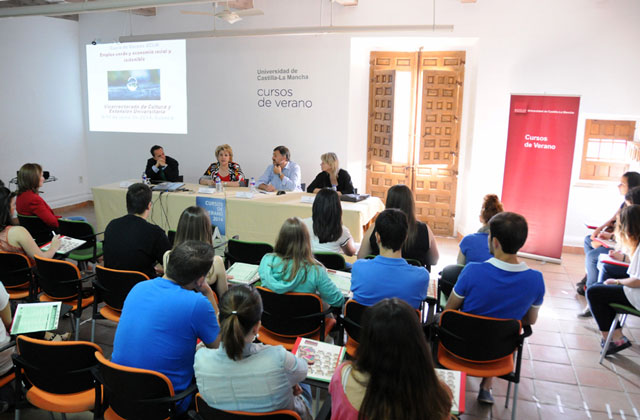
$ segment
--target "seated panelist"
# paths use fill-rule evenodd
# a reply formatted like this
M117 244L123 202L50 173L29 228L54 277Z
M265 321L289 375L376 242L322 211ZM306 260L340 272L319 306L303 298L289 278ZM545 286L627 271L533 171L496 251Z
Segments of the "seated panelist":
M217 176L225 186L238 187L246 179L239 164L233 161L233 152L231 146L227 144L219 145L215 150L215 155L217 162L211 163L199 180L199 184L212 186L215 185L215 180Z
M165 155L163 147L155 144L150 150L152 157L148 159L145 171L147 178L154 181L167 181L174 182L179 180L179 164L177 160Z
M294 162L290 161L290 152L288 148L284 146L279 146L273 149L272 164L268 166L262 176L257 180L256 184L259 189L270 192L279 191L302 191L300 183L301 177L301 170L299 165Z
M316 177L312 183L307 188L307 192L312 193L317 193L323 188L331 188L335 190L340 194L353 194L354 190L349 172L339 167L339 161L337 155L331 152L329 152L321 155L321 162L320 166L322 170Z

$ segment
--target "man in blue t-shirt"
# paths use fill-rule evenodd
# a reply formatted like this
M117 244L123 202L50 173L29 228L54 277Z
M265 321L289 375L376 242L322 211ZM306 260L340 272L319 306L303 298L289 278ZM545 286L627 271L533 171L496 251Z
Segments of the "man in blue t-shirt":
M531 325L536 322L545 291L544 281L541 273L537 270L529 269L525 263L518 260L517 253L527 240L528 226L524 217L516 213L502 212L492 217L489 223L489 247L493 258L481 263L468 263L462 271L449 299L445 309L457 309L472 314L505 319L519 319L525 325ZM482 378L478 398L480 402L491 404L495 401L491 394L492 377Z
M375 237L381 254L370 260L362 259L355 262L352 267L351 288L354 300L363 305L370 306L383 299L396 297L405 301L415 309L419 309L422 301L425 299L428 287L429 275L428 271L423 267L411 266L402 256L402 246L407 236L408 224L405 213L397 209L386 209L378 216L375 223Z
M170 254L164 278L160 277L139 283L129 293L125 301L115 337L112 361L125 366L153 370L163 373L171 380L174 390L178 393L189 387L193 380L194 371L193 367L196 344L198 338L209 348L217 348L220 340L217 313L213 292L205 280L205 276L209 271L213 263L214 251L211 245L197 241L187 241L178 245ZM190 396L178 403L178 412L186 412L191 400Z

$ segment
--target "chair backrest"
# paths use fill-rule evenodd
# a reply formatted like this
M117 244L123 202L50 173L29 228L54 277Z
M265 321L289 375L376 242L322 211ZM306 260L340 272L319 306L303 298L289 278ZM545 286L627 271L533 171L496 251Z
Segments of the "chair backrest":
M174 243L176 234L177 233L176 230L171 230L171 229L167 231L167 235L169 242L171 248L173 248Z
M359 343L359 336L361 329L361 321L364 313L368 306L363 305L352 299L349 299L345 304L343 321L344 327L349 337Z
M39 217L35 216L30 216L18 214L18 218L20 225L26 228L29 232L35 241L39 246L43 245L51 240L53 236L52 232L52 228L45 224Z
M228 240L228 256L232 260L231 263L236 262L241 262L251 264L260 264L261 259L265 254L273 252L273 247L267 243L241 241L233 238Z
M69 299L77 296L78 290L77 283L67 281L76 280L81 278L80 272L76 265L66 261L39 257L35 255L38 281L39 286L45 294L53 298L63 300ZM64 283L66 281L69 283Z
M102 267L104 266L95 266L97 279L94 284L102 301L112 308L120 311L129 292L136 284L142 281L149 280L149 277L143 273L135 271L118 270Z
M293 293L279 294L263 287L257 287L263 302L262 326L273 333L287 337L304 336L309 335L315 332L320 328L325 316L322 312L322 301L318 295L307 293Z
M419 260L410 258L405 258L408 264L415 266L421 267L425 267Z
M441 315L439 329L440 345L460 359L476 362L492 362L508 356L516 351L520 343L521 321L512 319L500 319L474 315L455 310L445 310Z
M196 411L204 420L229 420L252 419L259 417L270 420L301 420L300 416L295 412L291 410L280 410L269 412L258 413L235 411L226 411L217 409L209 406L204 400L198 392L195 399Z
M337 253L329 252L314 252L314 258L324 265L327 269L340 270L344 270L346 267L346 263L343 255Z
M6 289L18 287L23 287L29 284L32 279L31 264L28 258L23 254L0 251L0 280Z
M89 390L94 388L94 382L91 368L97 365L95 353L102 352L99 346L93 343L81 341L56 342L36 339L21 335L16 339L17 355L17 362L20 366L20 359L25 362L23 369L28 380L36 387L50 393L59 394L70 394Z
M165 419L171 417L176 411L175 402L159 402L154 400L174 396L174 390L170 379L164 374L150 370L127 367L109 361L101 354L96 351L95 355L98 364L94 372L97 381L103 386L104 396L101 405L101 411L110 408L119 416L126 419Z
M448 297L456 283L459 276L465 265L456 264L454 265L449 265L444 267L440 274L439 285L443 293Z
M87 242L85 243L75 250L87 249L95 247L96 241L95 231L92 225L88 222L77 220L73 220L59 219L59 224L58 233L72 238L84 240Z

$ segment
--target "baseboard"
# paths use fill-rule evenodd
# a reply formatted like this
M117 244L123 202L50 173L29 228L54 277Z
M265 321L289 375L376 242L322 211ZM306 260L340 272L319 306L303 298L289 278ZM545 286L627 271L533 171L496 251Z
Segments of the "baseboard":
M52 209L54 213L61 213L71 211L89 206L89 205L93 206L94 205L93 200L89 200L87 201L86 201L61 207L59 207Z
M574 254L582 254L585 252L584 251L583 247L575 246L563 246L562 251L563 253Z

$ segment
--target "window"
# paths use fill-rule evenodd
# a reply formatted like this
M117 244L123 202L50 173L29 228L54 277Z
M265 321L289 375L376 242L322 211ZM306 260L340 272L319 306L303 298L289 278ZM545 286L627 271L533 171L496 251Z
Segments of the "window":
M591 180L610 180L617 181L625 171L629 168L631 145L628 143L633 142L635 128L635 121L590 120L586 120L580 179Z

